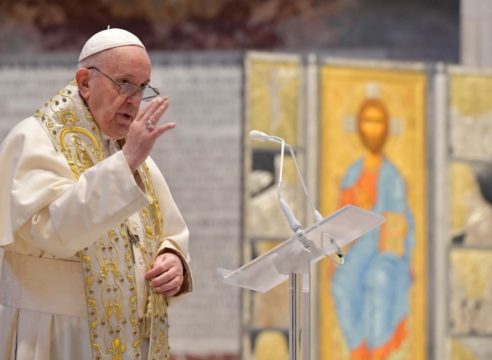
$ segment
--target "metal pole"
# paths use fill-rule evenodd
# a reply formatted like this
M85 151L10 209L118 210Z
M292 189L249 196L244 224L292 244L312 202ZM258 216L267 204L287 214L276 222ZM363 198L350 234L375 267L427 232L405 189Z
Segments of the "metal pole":
M310 288L311 275L310 271L302 275L302 330L301 334L302 360L310 360L311 356L311 346L310 335L311 329L310 325L311 315L310 307L311 303Z
M299 342L299 327L298 314L299 298L298 294L299 284L299 274L291 273L289 276L289 281L290 285L289 290L290 299L289 306L290 304L289 321L289 360L298 360Z

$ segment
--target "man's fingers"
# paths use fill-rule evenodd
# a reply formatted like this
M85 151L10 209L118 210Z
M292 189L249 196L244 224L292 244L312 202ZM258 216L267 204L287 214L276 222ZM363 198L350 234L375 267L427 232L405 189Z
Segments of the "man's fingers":
M159 279L158 278L154 279L151 283L153 288L154 287L157 291L157 289L161 289L162 291L166 291L178 286L180 282L179 276L174 276L172 277L163 277Z
M166 98L161 104L150 113L148 119L150 119L153 123L155 126L161 119L161 118L166 111L169 105L169 103Z
M170 272L168 269L167 271L162 273L157 276L154 277L150 282L151 286L156 288L157 287L161 286L171 281L174 277Z
M171 297L175 295L179 292L180 288L181 287L175 287L170 289L158 288L155 289L155 292L162 295L166 297Z
M178 293L184 281L184 277L181 259L175 254L168 252L158 256L154 265L151 270L146 273L145 278L149 281L150 285L156 293L169 297ZM166 124L162 126L166 128Z
M171 279L172 280L167 281L155 286L153 286L156 292L167 296L171 296L175 294L180 289L183 282L182 276L178 275Z
M145 122L151 118L151 117L158 121L167 108L168 106L168 97L157 97L159 98L152 99L139 113L135 120L137 122Z
M168 123L166 123L160 126L155 129L157 133L157 136L155 137L158 137L168 131L175 128L176 126L176 124L172 122Z

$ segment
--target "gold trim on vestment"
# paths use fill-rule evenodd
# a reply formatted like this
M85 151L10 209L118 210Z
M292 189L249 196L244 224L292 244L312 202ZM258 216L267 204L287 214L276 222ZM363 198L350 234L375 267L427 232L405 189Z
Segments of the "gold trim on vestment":
M141 358L141 336L149 336L149 359L169 359L167 308L167 303L165 297L150 290L144 319L138 320L136 282L131 245L128 236L128 226L126 220L116 228L109 230L106 236L99 239L89 247L78 253L83 268L89 327L93 359L133 360ZM72 81L34 115L44 127L57 150L64 155L76 179L92 166L110 156L109 146L105 142L97 124L79 94L76 82ZM158 253L159 246L163 238L163 218L150 176L148 167L144 163L138 170L145 187L145 191L151 200L151 204L143 208L139 213L144 235L140 247L146 266L146 270L150 269Z

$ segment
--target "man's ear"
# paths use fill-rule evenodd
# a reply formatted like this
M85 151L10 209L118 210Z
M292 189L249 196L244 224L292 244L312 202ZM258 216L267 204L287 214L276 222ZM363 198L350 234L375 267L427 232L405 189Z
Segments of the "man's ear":
M79 69L78 69L75 75L75 79L77 83L80 94L86 101L90 93L89 86L89 70L86 68L81 68Z

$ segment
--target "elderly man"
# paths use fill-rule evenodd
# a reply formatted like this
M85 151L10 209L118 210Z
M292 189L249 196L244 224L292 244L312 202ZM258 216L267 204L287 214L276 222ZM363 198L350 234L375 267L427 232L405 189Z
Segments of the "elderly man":
M163 177L148 155L158 138L175 127L174 123L158 124L169 105L167 98L158 96L158 90L150 86L151 62L143 44L135 35L120 29L107 29L92 36L83 47L74 80L31 116L18 124L5 139L0 148L0 165L3 173L0 182L0 192L3 202L0 212L0 250L3 254L0 283L0 359L165 359L169 358L167 311L168 301L172 298L190 292L192 288L188 249L188 230ZM140 110L141 100L151 101Z

